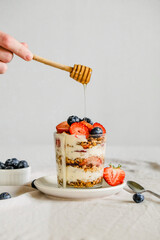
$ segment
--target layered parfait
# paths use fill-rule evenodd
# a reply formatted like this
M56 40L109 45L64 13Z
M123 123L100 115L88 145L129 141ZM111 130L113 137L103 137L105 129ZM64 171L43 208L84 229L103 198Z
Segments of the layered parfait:
M81 119L76 116L70 116L67 120L61 123L56 126L55 140L56 154L57 171L58 187L92 188L100 187L102 183L104 166L105 154L106 130L101 124L96 122L94 124L89 118L85 118Z

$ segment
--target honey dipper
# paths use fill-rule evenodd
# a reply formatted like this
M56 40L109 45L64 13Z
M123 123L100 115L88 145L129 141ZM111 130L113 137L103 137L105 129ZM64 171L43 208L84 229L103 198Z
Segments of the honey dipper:
M35 60L42 63L49 65L53 67L58 68L65 71L70 72L70 77L79 82L83 84L88 84L90 80L92 71L92 69L88 67L81 65L79 65L75 64L74 67L72 67L60 64L47 59L41 57L36 55L33 55L33 60Z

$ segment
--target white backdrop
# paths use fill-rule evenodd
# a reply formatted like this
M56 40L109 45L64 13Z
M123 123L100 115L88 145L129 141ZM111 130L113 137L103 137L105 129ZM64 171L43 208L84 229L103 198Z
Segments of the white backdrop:
M27 42L31 51L36 54L60 63L72 66L76 63L87 65L93 69L92 79L87 89L87 116L102 123L107 128L109 145L160 145L160 110L159 106L160 100L160 0L80 0L48 0L42 1L34 0L20 1L0 0L0 30L8 33L20 41ZM75 114L82 117L84 113L83 86L69 78L69 74L34 61L26 62L15 56L14 59L9 65L7 73L0 76L0 144L6 146L25 144L51 144L53 140L52 134L57 123L66 120L69 115Z

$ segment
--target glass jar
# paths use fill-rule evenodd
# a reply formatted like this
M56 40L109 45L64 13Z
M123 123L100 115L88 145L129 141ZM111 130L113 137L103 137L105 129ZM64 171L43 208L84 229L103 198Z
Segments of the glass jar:
M92 135L90 134L88 138L82 135L77 136L68 134L64 132L64 133L54 133L55 141L56 158L57 170L57 175L58 187L62 187L64 188L68 187L83 188L97 188L102 186L103 175L105 158L106 134L96 135Z

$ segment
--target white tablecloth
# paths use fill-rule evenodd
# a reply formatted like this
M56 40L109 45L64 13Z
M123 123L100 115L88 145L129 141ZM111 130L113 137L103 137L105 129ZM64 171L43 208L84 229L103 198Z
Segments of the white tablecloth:
M139 204L134 203L132 199L132 194L127 187L116 195L101 199L87 200L80 201L51 198L30 187L19 187L17 194L14 193L16 187L8 187L0 186L0 191L10 191L13 195L12 199L0 201L0 240L63 240L99 240L103 239L114 240L120 239L127 240L137 239L142 240L160 240L160 200L146 193L144 202ZM153 190L160 194L160 148L156 147L144 148L128 147L108 147L107 156L108 163L121 163L126 173L126 180L134 180L140 183L149 189ZM10 157L15 157L28 160L32 168L32 173L31 180L41 176L53 174L55 171L55 161L52 146L34 146L2 147L0 148L1 156L1 161L5 160Z

